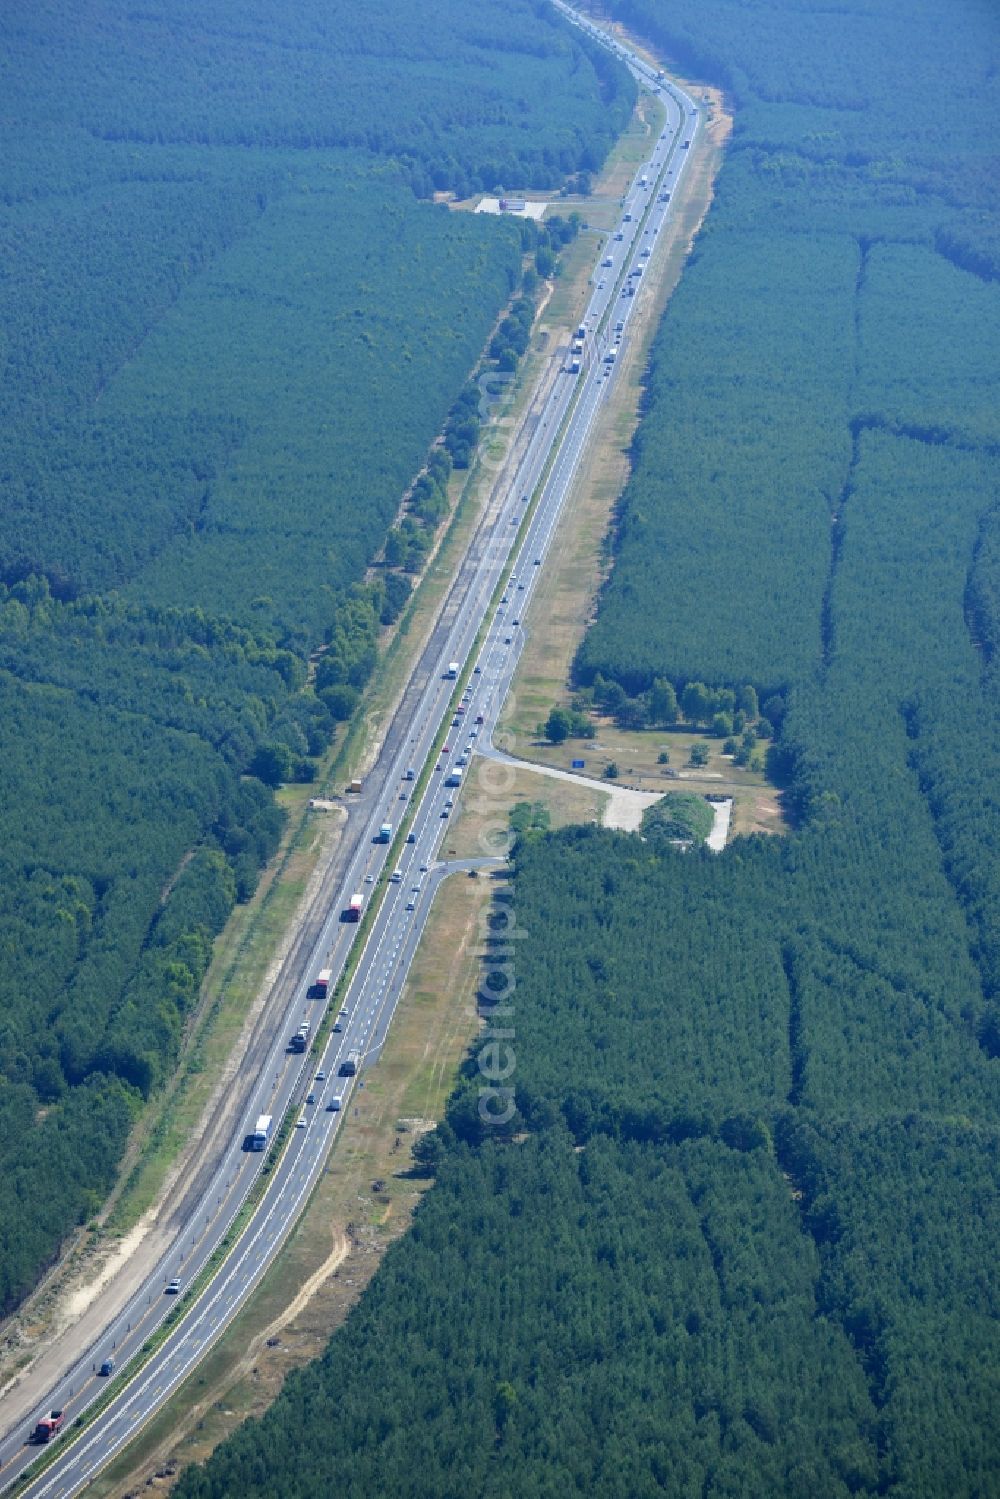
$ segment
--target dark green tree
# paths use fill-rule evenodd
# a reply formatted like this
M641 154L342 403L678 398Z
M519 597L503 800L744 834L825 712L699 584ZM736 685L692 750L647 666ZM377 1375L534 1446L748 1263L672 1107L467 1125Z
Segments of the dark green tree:
M678 716L678 705L676 693L672 683L663 678L657 678L650 689L649 698L649 715L651 723L657 726L666 726L676 723Z
M573 727L571 714L564 708L556 706L551 710L545 725L545 735L552 744L559 744L565 741Z

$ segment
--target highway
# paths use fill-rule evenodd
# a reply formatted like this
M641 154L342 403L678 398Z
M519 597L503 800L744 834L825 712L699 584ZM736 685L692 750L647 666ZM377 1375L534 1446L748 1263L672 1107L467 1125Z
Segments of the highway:
M550 388L533 431L463 561L425 670L416 675L344 836L351 840L340 896L331 906L251 1093L244 1123L206 1185L197 1208L153 1273L100 1338L63 1376L41 1406L0 1438L0 1483L7 1487L45 1450L25 1442L36 1421L54 1408L66 1412L64 1432L55 1439L56 1459L42 1474L23 1482L20 1493L51 1499L78 1494L167 1400L234 1318L265 1273L303 1209L368 1067L378 1059L438 885L456 867L438 855L461 787L445 784L468 773L476 747L489 745L523 645L523 616L544 575L544 562L602 406L616 378L618 353L628 336L636 289L671 210L670 198L685 169L700 117L691 101L632 54L556 0L561 11L625 59L643 84L661 95L667 123L626 195L619 222L600 252L585 316L579 373L570 373L572 353ZM302 1023L316 1036L327 1002L309 997L321 968L333 970L332 994L351 957L356 967L343 992L343 1013L322 1051L292 1052L290 1041ZM267 1162L267 1172L259 1201L220 1271L195 1295L184 1294L225 1236ZM295 1122L281 1157L248 1152L243 1144L258 1115L271 1114L277 1124L290 1108ZM353 893L360 893L367 916L361 952L352 952L360 927L342 918ZM71 1423L106 1391L112 1398L86 1430L70 1442ZM173 1311L169 1333L133 1376L140 1350ZM341 1074L350 1053L359 1055L356 1075ZM109 1357L116 1361L110 1379L95 1372ZM380 825L392 824L392 842L378 842ZM449 663L459 663L458 680L449 677ZM175 1278L181 1283L177 1296L166 1289Z

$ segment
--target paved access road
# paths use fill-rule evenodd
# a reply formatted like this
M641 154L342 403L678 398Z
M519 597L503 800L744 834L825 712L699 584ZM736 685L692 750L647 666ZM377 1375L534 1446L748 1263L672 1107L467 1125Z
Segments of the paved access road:
M257 1286L308 1199L357 1088L381 1049L438 884L455 867L437 857L460 786L448 787L480 743L488 745L523 644L522 614L544 575L544 561L599 412L616 377L617 353L628 333L635 288L670 212L670 197L685 168L700 116L691 101L590 23L560 4L561 10L625 59L643 83L662 95L667 123L627 194L620 222L599 255L586 314L580 372L570 373L572 353L552 387L514 471L462 564L425 670L416 674L366 790L376 787L348 835L356 839L339 898L330 910L252 1093L243 1127L248 1133L260 1113L280 1119L290 1107L297 1122L280 1160L247 1152L239 1130L186 1226L147 1282L84 1358L67 1370L42 1407L0 1439L0 1483L11 1484L40 1452L24 1440L39 1417L59 1407L72 1422L110 1383L96 1372L104 1358L116 1359L110 1385L119 1391L88 1429L71 1442L71 1426L57 1438L59 1457L44 1473L20 1489L34 1498L77 1495L146 1422L194 1368ZM303 1022L315 1035L325 1004L309 997L321 968L342 974L359 928L342 917L354 892L375 907L344 1000L344 1012L321 1054L290 1052L290 1039ZM260 1202L221 1270L190 1305L166 1290L176 1276L180 1298L221 1240L266 1161L270 1173ZM179 1313L166 1340L132 1378L130 1363L173 1306ZM380 824L392 824L392 843L377 842ZM351 1053L357 1054L357 1073L343 1075ZM448 670L457 661L462 700ZM429 764L425 788L411 799ZM408 823L408 842L400 841L401 823Z

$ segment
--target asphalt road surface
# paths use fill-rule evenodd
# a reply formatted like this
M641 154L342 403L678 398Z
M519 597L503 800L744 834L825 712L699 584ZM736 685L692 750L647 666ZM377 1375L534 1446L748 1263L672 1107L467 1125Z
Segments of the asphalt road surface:
M587 310L580 373L569 373L572 355L552 385L510 480L470 548L424 662L416 672L348 828L349 848L341 892L332 903L256 1079L244 1120L176 1239L153 1273L94 1346L66 1372L41 1406L0 1439L0 1484L10 1485L43 1450L25 1441L38 1419L54 1408L67 1412L55 1462L20 1490L34 1498L76 1495L118 1453L196 1366L255 1289L304 1207L365 1071L378 1057L438 885L447 874L477 861L449 862L438 855L460 786L446 787L480 745L488 747L524 641L521 620L544 575L545 557L586 451L596 418L617 375L617 352L627 337L637 283L671 211L669 198L684 171L700 118L693 103L604 33L560 4L560 9L627 61L642 83L655 89L667 110L666 126L628 190L620 221L599 255ZM321 1054L292 1052L288 1045L301 1023L316 1034L326 1003L309 997L320 969L333 969L332 991L360 930L342 917L353 893L378 909L365 928L364 945L343 1001L344 1012ZM266 1161L270 1172L259 1204L221 1270L189 1304L184 1293L228 1230ZM258 1114L271 1114L277 1126L289 1108L297 1122L280 1160L244 1149ZM173 1308L176 1320L164 1342L133 1377L129 1365ZM117 1393L85 1431L72 1441L72 1422L110 1385ZM96 1372L108 1357L116 1361L110 1380ZM391 823L391 843L378 842L379 827ZM357 1053L357 1073L343 1075L350 1054ZM411 797L429 764L430 772L419 798ZM459 663L458 682L447 675L451 662ZM176 1277L179 1293L166 1289Z

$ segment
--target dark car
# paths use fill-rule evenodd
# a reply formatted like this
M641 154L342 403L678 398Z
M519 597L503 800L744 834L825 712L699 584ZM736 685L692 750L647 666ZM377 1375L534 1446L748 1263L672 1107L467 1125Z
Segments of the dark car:
M98 1372L100 1376L106 1377L112 1375L115 1369L115 1362L113 1358L108 1358L103 1361Z

